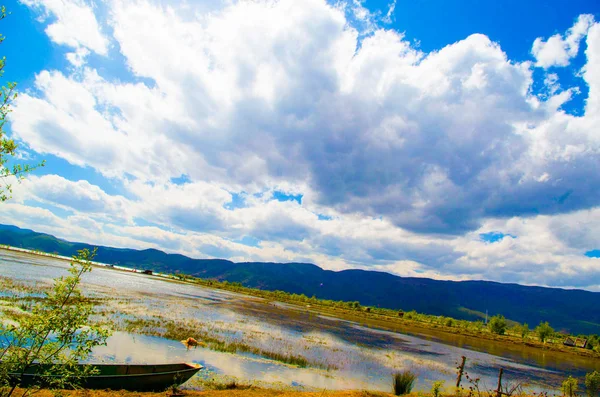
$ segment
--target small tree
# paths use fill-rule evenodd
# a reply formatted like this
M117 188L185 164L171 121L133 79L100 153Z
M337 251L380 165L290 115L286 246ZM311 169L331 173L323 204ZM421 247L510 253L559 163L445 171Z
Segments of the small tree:
M92 270L91 261L95 254L84 248L74 257L69 270L70 276L55 279L53 288L40 302L15 325L0 323L0 347L0 397L8 397L13 394L23 375L29 370L42 370L41 375L53 375L44 378L44 387L61 388L74 385L83 377L91 374L94 369L90 366L78 366L79 362L88 357L94 347L105 344L110 331L90 323L89 318L94 312L93 303L83 295L79 288L82 275ZM27 389L25 395L32 389Z
M503 335L506 331L507 325L505 317L501 315L496 315L491 318L489 323L489 327L491 331L492 332L499 335Z
M550 326L548 322L541 322L536 328L535 330L541 342L546 342L547 338L554 334L554 329Z
M596 371L586 374L585 381L586 393L588 397L595 397L599 395L600 389L600 373Z
M561 391L565 397L574 397L576 394L578 390L578 383L576 379L571 376L570 376L562 383L561 387Z

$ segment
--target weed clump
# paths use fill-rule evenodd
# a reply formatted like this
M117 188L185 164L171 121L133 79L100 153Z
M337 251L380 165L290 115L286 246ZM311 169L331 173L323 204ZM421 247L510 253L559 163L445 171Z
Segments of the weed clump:
M441 397L441 391L444 385L445 381L441 380L443 381L436 381L432 383L432 386L431 393L433 397Z
M596 371L587 374L585 378L586 393L588 397L595 397L599 395L600 389L600 373Z
M393 392L396 396L401 395L407 394L411 392L414 385L416 379L416 375L410 370L406 370L401 372L397 372L393 374Z
M569 397L573 397L577 394L578 390L578 383L576 379L571 376L569 376L562 384L560 389L564 396Z

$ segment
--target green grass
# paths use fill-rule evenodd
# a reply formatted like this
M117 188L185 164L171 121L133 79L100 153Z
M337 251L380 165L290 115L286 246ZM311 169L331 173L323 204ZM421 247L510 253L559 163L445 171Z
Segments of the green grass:
M237 341L231 342L207 333L199 332L198 328L192 324L187 324L170 320L148 319L126 319L124 330L128 332L134 332L142 334L158 336L173 340L183 340L191 336L200 341L204 342L212 350L230 353L248 353L303 368L308 367L313 367L330 370L335 369L332 365L327 366L321 363L311 362L299 355L281 353L263 349Z
M416 379L416 375L412 372L408 370L399 372L393 374L393 392L396 396L401 395L407 394L411 392L414 385Z

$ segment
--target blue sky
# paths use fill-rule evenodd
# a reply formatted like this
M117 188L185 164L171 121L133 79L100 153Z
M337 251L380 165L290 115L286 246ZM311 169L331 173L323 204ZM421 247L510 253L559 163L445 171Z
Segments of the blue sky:
M600 172L600 133L600 6L594 1L362 1L193 1L189 2L50 0L21 0L5 4L11 15L0 23L6 41L0 47L8 62L3 80L19 82L19 97L13 104L8 131L20 143L19 161L35 163L45 159L48 165L17 186L13 196L0 213L0 222L30 228L73 240L121 247L156 248L197 257L221 257L237 261L312 262L329 269L361 268L442 279L477 279L600 290Z

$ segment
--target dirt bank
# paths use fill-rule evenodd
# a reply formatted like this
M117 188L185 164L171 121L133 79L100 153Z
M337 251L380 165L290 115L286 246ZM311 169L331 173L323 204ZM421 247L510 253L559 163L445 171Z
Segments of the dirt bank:
M365 391L331 391L309 392L283 391L254 388L239 390L220 390L196 391L184 391L182 397L389 397L394 395L388 393ZM61 397L169 397L170 393L160 392L138 392L99 390L66 390L58 392ZM41 390L34 394L39 397L57 397L56 391L45 390ZM23 392L17 391L16 396L21 396Z

